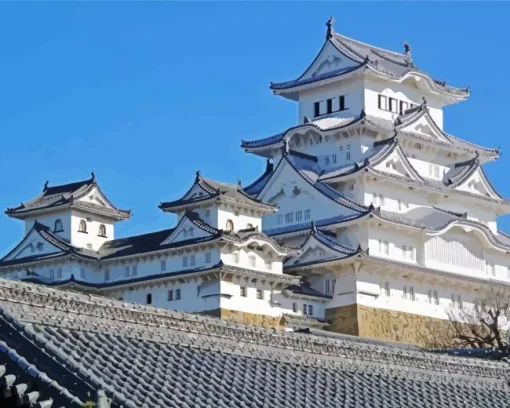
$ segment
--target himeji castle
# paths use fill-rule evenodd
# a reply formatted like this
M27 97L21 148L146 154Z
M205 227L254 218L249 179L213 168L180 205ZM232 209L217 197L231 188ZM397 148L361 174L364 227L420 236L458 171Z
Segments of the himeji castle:
M404 44L403 53L386 50L337 34L330 19L322 48L298 78L269 84L273 94L297 102L297 125L260 140L242 140L241 148L267 162L265 172L251 184L229 184L211 180L198 172L184 196L159 205L160 210L177 215L176 226L141 235L115 238L115 223L131 218L131 212L117 208L107 197L93 173L87 180L63 185L45 184L38 197L6 210L7 216L24 221L25 235L0 261L0 277L71 289L179 311L207 314L242 323L257 324L284 330L320 328L370 338L424 344L431 326L441 327L460 310L469 308L494 286L510 285L510 237L498 229L496 217L510 212L510 203L497 192L484 173L483 164L499 159L500 149L479 146L444 131L443 107L467 100L471 91L441 82L415 65L409 44Z

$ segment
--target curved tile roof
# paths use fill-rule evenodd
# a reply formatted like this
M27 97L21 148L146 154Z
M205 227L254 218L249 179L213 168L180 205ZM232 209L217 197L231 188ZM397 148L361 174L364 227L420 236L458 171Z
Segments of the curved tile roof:
M0 341L15 343L16 350L29 364L46 356L48 375L64 371L75 381L62 384L70 394L85 398L87 391L102 388L112 401L112 407L183 408L230 407L321 408L338 407L351 408L366 407L465 408L467 400L472 407L502 408L507 406L510 395L508 383L510 368L508 364L426 352L403 346L350 338L286 332L225 322L217 319L126 303L91 295L69 292L0 279Z

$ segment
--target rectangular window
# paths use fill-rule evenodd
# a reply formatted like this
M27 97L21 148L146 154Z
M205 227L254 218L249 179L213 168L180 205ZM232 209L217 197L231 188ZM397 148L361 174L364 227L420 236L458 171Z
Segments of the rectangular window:
M240 286L240 296L245 297L247 297L247 288L244 286Z
M439 301L438 292L436 291L434 291L434 303L437 305L439 305Z
M295 217L297 222L302 221L302 211L298 211L295 213Z
M283 223L283 215L278 215L277 218L277 223L278 225L282 225Z
M428 293L428 303L431 304L432 304L432 290L429 290Z
M402 245L402 255L405 259L407 252L407 247L406 245Z
M305 220L309 220L311 216L311 210L307 209L309 210L305 210Z
M510 279L510 266L508 267L507 268L507 278Z
M403 286L403 290L402 297L405 299L407 299L407 286Z
M265 260L265 263L266 269L271 270L272 270L272 261L268 259L269 260Z
M409 289L410 297L411 300L414 301L416 300L415 294L414 287L411 286Z
M328 278L325 282L325 290L326 294L329 294L330 292L330 281Z
M385 199L384 195L380 194L379 197L381 207L382 206L386 205L385 204Z
M336 164L337 162L337 158L336 154L333 154L331 157L332 164Z
M161 270L162 272L166 270L166 260L161 260Z
M382 95L379 95L378 98L378 105L379 109L383 110L387 110L387 97Z
M313 305L308 305L308 314L309 316L313 316L314 315L313 310Z
M403 114L407 109L408 111L409 106L407 102L403 101L400 101L400 114Z
M389 297L390 295L390 286L389 282L385 282L384 287L385 295Z
M351 160L351 151L347 150L346 153L346 160L349 161Z
M303 304L303 309L302 307L303 311L303 314L306 315L307 315L308 310L307 305L308 304Z
M389 98L389 102L390 108L389 110L394 113L398 113L398 101L394 98Z
M353 191L355 186L354 184L350 184L349 189L351 191Z
M314 105L314 115L315 117L320 116L320 102L315 102Z
M257 289L256 293L257 299L262 300L264 299L264 294L263 290L259 289Z
M458 308L463 309L463 304L461 295L458 295L457 298L457 304Z
M206 252L205 255L205 263L210 263L211 261L211 254L210 252Z
M333 294L335 293L336 279L333 279L332 282L332 294Z
M205 218L209 218L210 217L210 213L211 213L209 209L206 209L204 215L205 213Z
M398 199L398 209L401 210L402 210L402 203L401 199Z
M180 300L181 298L181 291L180 289L176 289L176 291L175 296L176 300Z
M238 252L234 252L232 255L233 259L233 262L237 264L239 263L239 254Z
M195 266L195 255L190 255L190 266Z
M389 245L388 241L385 241L379 240L379 250L381 254L389 255Z
M182 259L182 265L183 267L187 267L188 265L188 257L186 256L185 255Z
M295 213L289 213L285 215L285 219L286 223L291 223L293 222L294 214Z
M342 111L346 109L345 106L345 96L341 95L343 96L339 96L339 110Z
M86 270L85 268L81 268L80 271L80 277L83 279L87 278L86 277Z
M451 304L454 308L456 306L455 303L455 294L451 294Z
M125 268L125 276L128 277L130 276L130 268L131 267L127 266Z
M146 304L152 304L152 294L150 293L146 295Z
M298 310L297 303L295 302L293 302L293 309L292 309L294 313L297 313L297 308Z
M249 266L252 267L256 267L256 257L254 255L250 255L249 258Z
M327 112L328 114L332 113L333 109L332 104L333 100L331 99L327 99Z
M57 271L57 278L62 278L62 268L58 268Z
M105 270L104 280L107 281L111 280L110 279L110 272L109 270Z
M325 165L329 165L330 163L330 156L328 155L327 154L324 158Z
M137 265L133 265L132 268L132 275L135 276L137 275Z
M173 290L168 290L167 296L167 300L169 301L173 301L174 297Z

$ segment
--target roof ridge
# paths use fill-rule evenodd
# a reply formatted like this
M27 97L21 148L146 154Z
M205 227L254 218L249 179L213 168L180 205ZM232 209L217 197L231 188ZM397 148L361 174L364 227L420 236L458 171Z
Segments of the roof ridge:
M361 44L370 48L394 54L403 58L405 58L405 54L390 50L361 41L339 33L336 32L334 33L336 37L340 37L346 39L346 40Z

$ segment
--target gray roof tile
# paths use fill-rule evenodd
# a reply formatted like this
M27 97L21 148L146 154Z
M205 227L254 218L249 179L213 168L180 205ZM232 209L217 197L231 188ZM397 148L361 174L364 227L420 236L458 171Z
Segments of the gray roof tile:
M95 296L57 290L40 286L0 279L0 340L12 345L28 365L44 357L48 375L62 380L69 395L82 395L90 389L103 388L112 401L112 407L247 407L252 408L265 407L411 407L458 408L466 406L500 408L507 407L510 396L508 364L425 352L411 347L340 336L320 336L318 331L310 333L291 333L231 323L203 316L193 315L120 302Z

